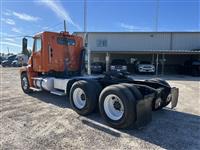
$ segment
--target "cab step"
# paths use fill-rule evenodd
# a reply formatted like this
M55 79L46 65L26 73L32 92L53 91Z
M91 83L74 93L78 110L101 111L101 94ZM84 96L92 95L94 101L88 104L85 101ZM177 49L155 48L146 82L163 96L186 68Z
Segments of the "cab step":
M62 96L67 95L63 92L58 90L53 89L55 90L50 91L50 93L60 96Z
M37 80L43 80L43 78L39 77L33 77L30 79Z
M38 88L32 87L30 87L31 90L36 91L41 91L43 90Z

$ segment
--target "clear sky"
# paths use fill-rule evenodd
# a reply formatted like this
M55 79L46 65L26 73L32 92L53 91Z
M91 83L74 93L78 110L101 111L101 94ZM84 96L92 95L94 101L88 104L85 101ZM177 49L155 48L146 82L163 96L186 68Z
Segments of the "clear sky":
M200 31L200 0L87 0L87 31L109 31L118 32L151 31L175 31ZM1 48L1 52L7 52L8 48L12 52L17 53L21 52L21 40L23 35L33 35L34 33L46 30L53 31L59 31L63 30L63 20L67 20L67 30L71 32L79 31L83 31L83 12L84 0L0 0L1 2ZM156 29L156 23L157 21L157 28ZM29 44L30 48L31 44Z

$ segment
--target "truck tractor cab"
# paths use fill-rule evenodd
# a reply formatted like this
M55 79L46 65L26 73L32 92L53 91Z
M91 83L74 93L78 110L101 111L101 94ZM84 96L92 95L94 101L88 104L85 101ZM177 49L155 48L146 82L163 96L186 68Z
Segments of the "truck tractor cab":
M69 75L75 73L79 74L81 70L82 63L81 63L84 51L82 38L77 36L71 35L67 32L62 32L58 33L54 32L43 32L36 34L33 38L34 40L32 54L30 58L28 63L32 70L34 72L46 74L47 73L53 73ZM27 42L28 42L26 38L24 38L23 41L23 49L27 49Z

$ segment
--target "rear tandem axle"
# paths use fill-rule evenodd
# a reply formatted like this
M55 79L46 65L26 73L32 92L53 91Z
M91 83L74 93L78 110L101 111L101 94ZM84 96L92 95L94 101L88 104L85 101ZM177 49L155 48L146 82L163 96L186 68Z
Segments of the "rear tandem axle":
M30 87L28 77L26 72L22 72L21 77L21 83L23 91L28 94L33 91L38 91L45 90L49 91L54 94L61 95L66 95L69 97L70 103L72 107L78 114L83 115L90 115L98 106L101 115L104 120L111 126L115 128L125 128L129 127L134 124L138 127L146 126L151 120L152 115L151 112L161 109L166 106L171 102L171 108L176 107L178 100L178 88L172 87L165 81L160 79L153 79L142 81L134 80L125 74L121 73L108 73L101 77L86 76L68 78L68 79L57 78L55 77L43 76L35 78L32 78L35 87Z

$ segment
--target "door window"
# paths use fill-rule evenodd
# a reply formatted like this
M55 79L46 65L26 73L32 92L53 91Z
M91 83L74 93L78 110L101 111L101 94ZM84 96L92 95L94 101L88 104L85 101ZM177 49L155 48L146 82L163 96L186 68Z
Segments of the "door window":
M36 40L35 38L35 46L34 51L37 52L41 50L41 38L37 38Z

